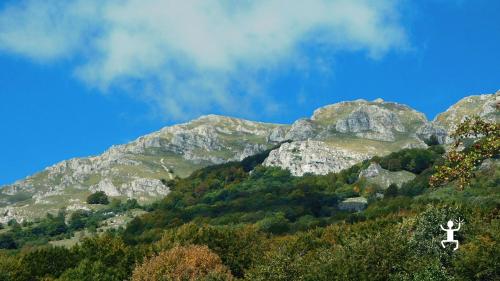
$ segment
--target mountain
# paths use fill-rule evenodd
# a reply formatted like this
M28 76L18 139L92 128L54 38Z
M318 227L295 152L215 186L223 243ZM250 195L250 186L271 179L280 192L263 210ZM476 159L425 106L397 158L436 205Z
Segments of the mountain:
M359 100L334 104L317 109L313 114L311 118L298 120L292 124L284 139L291 139L292 143L282 145L279 149L272 152L263 164L269 166L278 166L289 169L294 175L299 176L305 173L324 174L331 172L337 172L374 155L384 155L402 148L415 147L427 147L423 140L428 136L418 136L417 132L421 127L426 126L429 122L423 114L404 105L378 99L374 101Z
M299 176L306 173L323 174L340 171L375 155L384 155L402 148L427 147L424 141L435 134L441 142L446 142L448 133L466 116L476 114L498 122L499 114L497 110L500 91L494 94L466 97L430 122L422 113L404 105L379 99L372 101L360 100L338 103L317 109L310 118L299 119L290 125L263 123L216 115L203 116L188 123L171 126L139 138L131 143L115 146L98 156L79 158L63 161L27 178L6 186L0 190L0 222L5 222L13 218L19 220L41 216L48 212L54 212L63 207L72 210L94 208L85 203L85 198L94 191L103 191L111 197L124 198L135 198L142 202L148 202L162 197L169 193L168 181L176 177L185 177L195 170L210 165L240 160L246 157L263 151L285 141L280 147L271 151L263 166L276 166L290 170L293 175Z
M44 214L49 211L55 211L62 207L66 207L70 210L91 208L85 203L85 199L91 192L103 191L110 196L117 197L135 198L143 202L160 198L168 193L169 189L164 182L177 176L184 177L200 167L229 161L238 160L261 151L275 144L268 138L270 131L283 125L268 124L214 115L207 115L187 123L164 128L159 131L143 136L132 142L124 145L114 146L99 156L73 159L61 162L25 179L4 187L0 194L0 213L0 222L13 218L33 217Z
M475 115L477 115L483 119L492 122L500 122L500 91L498 91L494 94L487 94L470 96L462 99L447 110L436 117L433 122L447 131L453 131L457 124L461 123L466 118Z

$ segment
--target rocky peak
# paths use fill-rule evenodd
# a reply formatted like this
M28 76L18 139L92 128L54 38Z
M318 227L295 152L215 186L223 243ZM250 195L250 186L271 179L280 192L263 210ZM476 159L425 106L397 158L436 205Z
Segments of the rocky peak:
M396 130L403 131L403 127L406 130L411 130L428 121L425 115L405 105L397 103L385 101L381 99L376 99L375 101L371 102L364 100L347 101L325 106L315 110L311 119L312 120L318 123L325 124L335 124L340 120L347 120L350 114L353 117L364 117L367 119L378 119L383 118L387 123L382 125L391 126ZM395 124L392 122L399 122L399 124ZM383 111L381 113L377 111Z
M460 101L453 105L444 112L440 114L435 118L434 122L449 132L454 130L458 124L459 124L466 118L475 115L477 115L484 119L494 122L500 122L500 91L495 92L497 93L489 94L475 95L463 98Z
M346 118L339 119L336 123L335 127L338 132L345 133L353 133L359 137L369 139L387 141L394 141L395 139L394 132L399 132L404 133L406 129L397 115L393 112L385 108L371 104L363 104L355 110L350 113Z

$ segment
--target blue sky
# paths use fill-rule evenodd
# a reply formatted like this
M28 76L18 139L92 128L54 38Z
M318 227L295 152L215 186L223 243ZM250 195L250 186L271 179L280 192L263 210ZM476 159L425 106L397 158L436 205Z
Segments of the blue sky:
M139 0L12 1L0 1L0 184L10 183L64 159L99 154L111 145L127 142L164 126L188 120L203 114L216 113L269 122L289 123L298 118L308 116L318 107L344 100L381 98L407 104L424 113L431 119L464 96L481 93L492 93L500 88L500 24L498 20L500 1L449 1L441 0L405 1L371 1L317 0L288 2L279 0L261 1L181 1Z

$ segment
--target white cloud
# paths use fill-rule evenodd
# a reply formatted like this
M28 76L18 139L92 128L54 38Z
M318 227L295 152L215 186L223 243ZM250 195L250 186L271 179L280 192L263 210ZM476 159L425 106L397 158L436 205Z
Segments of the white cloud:
M74 58L76 74L84 81L105 91L108 87L123 87L131 82L139 87L140 96L162 105L170 116L181 118L187 113L196 114L218 107L231 111L251 110L251 105L246 108L234 108L243 101L267 104L272 98L264 94L264 89L255 90L256 81L251 79L259 72L279 73L280 67L293 65L294 61L307 56L302 50L304 45L320 46L332 53L338 50L365 51L368 56L376 58L393 49L405 48L406 42L405 33L399 22L397 6L393 0L364 1L360 0L243 0L239 1L221 0L116 0L100 1L96 0L56 1L29 0L10 4L0 12L0 50L26 56L33 59L48 62L64 58Z

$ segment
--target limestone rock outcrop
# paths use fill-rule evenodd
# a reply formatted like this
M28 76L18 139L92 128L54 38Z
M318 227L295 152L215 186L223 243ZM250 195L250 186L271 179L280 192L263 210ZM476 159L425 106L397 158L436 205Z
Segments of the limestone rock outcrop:
M340 210L351 211L361 211L365 209L367 207L368 203L367 199L363 197L355 197L351 198L348 198L340 202L338 206Z
M337 147L333 147L323 143L325 142L308 140L282 144L280 148L273 150L263 164L265 166L278 166L282 168L290 170L292 175L299 176L309 173L323 175L332 172L338 172L368 158L369 156Z
M394 132L406 132L405 128L395 113L375 105L363 105L351 113L345 118L341 119L336 122L336 130L342 133L353 133L357 136L362 138L385 141L394 141L395 137Z

